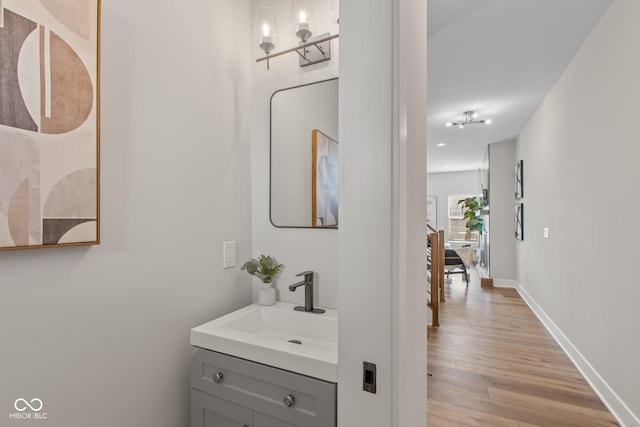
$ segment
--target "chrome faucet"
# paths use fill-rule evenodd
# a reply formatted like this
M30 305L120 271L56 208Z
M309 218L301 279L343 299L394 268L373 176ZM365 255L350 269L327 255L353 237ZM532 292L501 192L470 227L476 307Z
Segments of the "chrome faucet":
M305 292L305 306L297 306L293 309L299 311L311 312L315 313L320 314L325 312L325 310L316 308L313 307L314 279L314 271L306 271L296 275L296 277L304 277L304 280L289 286L289 290L293 292L300 286L304 286Z

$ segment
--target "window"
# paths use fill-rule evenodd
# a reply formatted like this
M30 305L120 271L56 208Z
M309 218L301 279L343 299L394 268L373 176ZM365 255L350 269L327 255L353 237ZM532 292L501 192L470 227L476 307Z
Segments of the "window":
M448 241L475 242L479 242L479 231L471 231L466 228L467 221L464 217L464 209L463 205L458 205L458 201L461 200L472 197L477 197L479 196L471 194L473 195L456 195L448 197L448 230L449 232Z

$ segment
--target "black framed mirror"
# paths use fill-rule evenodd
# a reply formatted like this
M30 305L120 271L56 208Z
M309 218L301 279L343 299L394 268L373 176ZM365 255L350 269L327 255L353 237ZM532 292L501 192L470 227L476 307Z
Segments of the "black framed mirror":
M272 95L270 107L270 221L275 227L290 228L303 228L334 229L338 227L339 218L338 211L339 160L338 147L338 78L326 80L279 90Z

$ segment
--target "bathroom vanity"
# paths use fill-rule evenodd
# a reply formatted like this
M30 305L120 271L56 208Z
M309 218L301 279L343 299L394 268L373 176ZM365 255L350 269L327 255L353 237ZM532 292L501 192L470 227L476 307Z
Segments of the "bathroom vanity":
M191 426L277 427L330 427L336 425L337 377L337 311L328 309L323 315L294 311L294 305L279 302L273 306L265 307L253 304L191 330L191 344L197 348L191 362Z

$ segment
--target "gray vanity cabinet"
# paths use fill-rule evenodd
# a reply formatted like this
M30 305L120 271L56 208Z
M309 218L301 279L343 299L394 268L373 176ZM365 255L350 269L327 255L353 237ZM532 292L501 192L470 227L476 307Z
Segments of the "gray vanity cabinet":
M192 359L191 372L192 400L191 406L192 420L192 427L330 427L336 426L336 384L316 379L208 350L198 349Z

